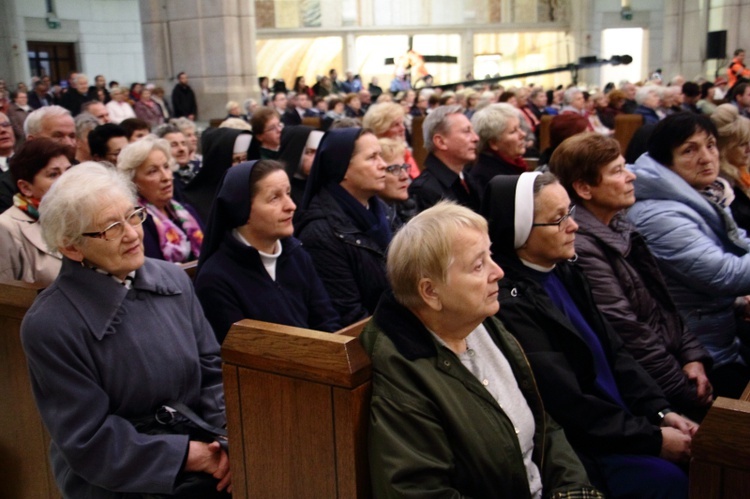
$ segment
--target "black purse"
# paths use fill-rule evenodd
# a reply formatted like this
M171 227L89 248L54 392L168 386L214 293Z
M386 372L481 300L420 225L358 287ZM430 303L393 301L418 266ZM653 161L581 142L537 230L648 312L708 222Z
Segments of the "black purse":
M139 433L151 435L172 434L189 435L191 440L209 443L217 441L228 454L228 443L226 430L211 425L202 419L183 403L175 401L170 401L159 408L154 415L134 419L130 421ZM219 481L209 474L200 472L180 472L176 480L174 494L141 494L142 499L226 499L232 496L224 491L217 491L216 487Z

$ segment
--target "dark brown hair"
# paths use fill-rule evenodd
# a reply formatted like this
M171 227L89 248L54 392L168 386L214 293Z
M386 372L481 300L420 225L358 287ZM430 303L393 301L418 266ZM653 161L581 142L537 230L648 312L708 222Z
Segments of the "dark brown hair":
M558 178L561 184L568 192L570 197L575 200L580 200L573 187L574 182L581 181L592 186L598 185L602 180L601 169L619 157L621 153L619 144L615 139L595 133L581 133L573 136L563 141L555 150L550 159L549 166L550 171Z
M254 136L264 134L267 123L274 117L280 117L277 111L269 107L259 107L253 114L250 123L252 130Z
M9 160L9 167L15 185L18 180L24 180L28 182L33 183L35 177L41 170L45 168L51 159L61 156L66 156L71 162L75 153L74 149L66 145L57 142L51 139L43 137L40 137L33 140L26 141L18 152Z

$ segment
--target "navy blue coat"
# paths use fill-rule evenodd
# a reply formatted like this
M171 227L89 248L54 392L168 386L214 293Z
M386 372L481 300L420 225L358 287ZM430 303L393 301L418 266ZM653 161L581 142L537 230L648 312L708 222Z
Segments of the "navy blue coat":
M349 325L370 315L374 312L383 291L389 289L385 268L385 252L372 238L356 227L327 189L321 189L311 202L308 209L302 214L296 233L312 257L316 268L331 297L334 306L340 315L343 327Z
M196 292L219 342L223 341L233 323L246 318L299 327L331 332L340 329L339 317L332 305L329 296L316 272L311 259L298 240L291 238L281 239L282 251L276 265L276 281L272 280L265 268L257 250L238 241L230 230L226 234L220 247L201 266L195 282Z

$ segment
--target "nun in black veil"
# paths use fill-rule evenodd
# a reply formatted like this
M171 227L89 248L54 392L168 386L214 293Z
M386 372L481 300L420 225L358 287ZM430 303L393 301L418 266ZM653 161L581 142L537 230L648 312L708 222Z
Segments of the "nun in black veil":
M317 273L310 257L297 239L293 237L292 217L296 207L290 196L290 183L282 164L271 159L242 163L228 170L221 184L213 206L195 281L196 292L220 344L233 323L245 318L329 332L340 329L339 318Z
M574 219L574 209L566 191L551 173L528 172L518 176L497 176L490 181L483 200L482 214L488 219L493 258L506 272L499 291L500 309L497 316L520 342L532 367L546 410L564 428L567 438L580 457L594 485L610 497L686 498L688 481L682 465L690 459L690 443L698 425L674 412L656 383L624 348L621 340L597 308L583 273L575 264L575 236L578 226Z
M309 126L300 125L285 127L282 133L278 160L283 163L291 185L291 196L296 205L301 206L307 182L318 147L324 133ZM297 211L295 215L295 222L297 221L301 212Z
M381 149L377 138L370 130L354 128L329 130L324 136L317 151L302 204L302 214L296 230L297 236L310 254L344 327L372 314L383 291L388 288L385 270L385 253L392 236L384 204L376 195L385 188L386 164L381 155Z

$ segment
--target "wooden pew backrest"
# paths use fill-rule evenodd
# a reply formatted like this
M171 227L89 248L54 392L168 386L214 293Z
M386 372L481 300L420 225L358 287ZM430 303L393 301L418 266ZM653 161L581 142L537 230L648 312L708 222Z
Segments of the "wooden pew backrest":
M20 327L22 319L41 289L38 285L16 282L0 283L0 497L24 499L52 498L60 496L52 472L48 457L49 437L39 415L33 398L27 364L20 340Z
M692 441L692 457L690 465L690 499L726 499L750 497L750 403L746 400L736 400L719 397L712 406ZM742 398L746 398L748 394L747 388Z
M274 497L369 498L370 492L366 440L369 411L371 364L358 339L348 335L325 333L250 320L244 320L233 325L222 346L223 370L229 436L232 447L233 498Z

